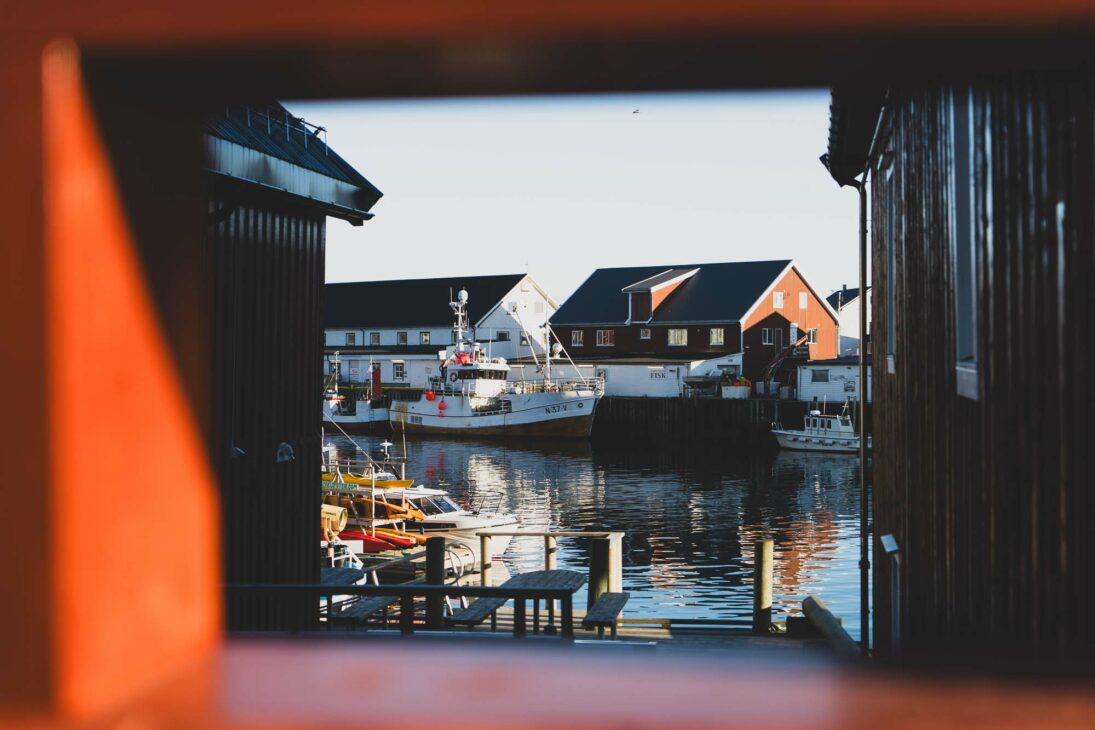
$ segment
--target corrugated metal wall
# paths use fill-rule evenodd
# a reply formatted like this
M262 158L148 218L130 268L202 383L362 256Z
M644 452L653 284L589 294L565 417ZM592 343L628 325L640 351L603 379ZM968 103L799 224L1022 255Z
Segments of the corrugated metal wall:
M980 399L958 397L955 374L954 272L952 263L950 118L945 90L898 91L892 96L872 174L876 418L874 437L876 646L882 654L890 649L890 569L876 536L892 532L901 544L904 559L902 642L906 654L930 657L1079 658L1095 655L1095 625L1088 614L1095 591L1095 514L1087 437L1095 393L1091 376L1095 306L1093 230L1095 116L1092 83L1012 78L976 86L974 123L975 177L974 188ZM896 344L894 373L886 372L888 289L893 285ZM888 196L893 196L894 265L888 270ZM892 178L883 168L892 152Z
M324 281L325 221L323 214L223 188L214 191L207 244L216 284L215 316L216 400L214 452L222 489L223 559L225 583L319 583L317 504L320 451L319 385L322 375L321 293ZM226 596L226 626L231 630L293 629L310 619L313 609L310 602ZM291 461L277 460L282 443L292 448Z

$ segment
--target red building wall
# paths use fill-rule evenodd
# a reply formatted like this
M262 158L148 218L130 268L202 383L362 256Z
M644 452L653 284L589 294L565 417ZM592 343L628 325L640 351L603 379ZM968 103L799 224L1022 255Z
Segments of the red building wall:
M837 321L821 298L809 287L796 269L792 268L779 279L773 288L760 300L744 320L743 353L743 373L748 377L755 380L763 375L763 370L778 353L776 344L763 344L763 328L781 329L783 347L790 345L790 325L797 324L800 335L813 328L817 329L816 343L808 346L809 359L826 359L838 356L839 333ZM774 307L774 296L776 292L783 292L783 304L781 308ZM800 307L800 296L806 293L806 308Z

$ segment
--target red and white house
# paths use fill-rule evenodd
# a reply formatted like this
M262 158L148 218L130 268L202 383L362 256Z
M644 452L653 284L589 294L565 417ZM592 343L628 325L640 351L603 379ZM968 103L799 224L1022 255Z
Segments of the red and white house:
M803 340L786 364L807 360L832 358L838 355L838 315L790 260L781 260L597 269L550 319L552 329L577 363L671 362L694 363L740 356L740 373L755 381L797 341Z

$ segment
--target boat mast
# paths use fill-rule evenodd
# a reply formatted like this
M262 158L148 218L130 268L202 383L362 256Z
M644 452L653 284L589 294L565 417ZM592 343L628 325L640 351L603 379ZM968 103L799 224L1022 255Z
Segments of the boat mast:
M456 323L454 328L457 351L463 352L465 341L464 332L467 328L466 310L466 306L468 299L468 293L464 288L457 293L456 300L450 302L450 306L456 316Z

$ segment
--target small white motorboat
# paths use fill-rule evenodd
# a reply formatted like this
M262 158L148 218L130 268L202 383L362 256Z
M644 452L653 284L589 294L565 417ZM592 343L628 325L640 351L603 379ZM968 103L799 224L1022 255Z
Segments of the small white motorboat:
M780 423L772 424L772 432L781 448L790 450L844 453L858 453L860 442L859 437L848 413L848 407L845 403L844 411L839 415L824 415L818 410L812 410L804 417L804 430L796 430L784 429ZM872 439L868 433L867 440L867 449L872 447Z

